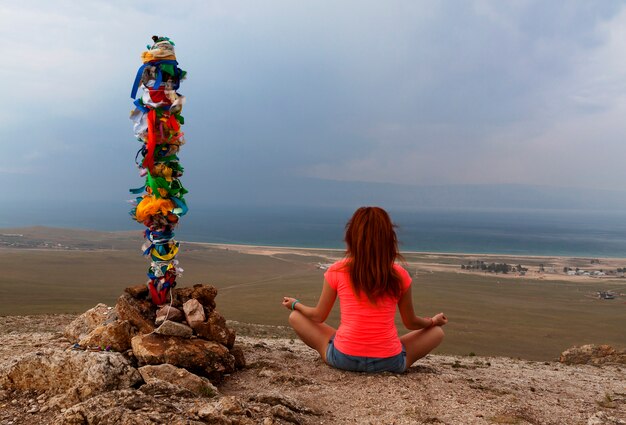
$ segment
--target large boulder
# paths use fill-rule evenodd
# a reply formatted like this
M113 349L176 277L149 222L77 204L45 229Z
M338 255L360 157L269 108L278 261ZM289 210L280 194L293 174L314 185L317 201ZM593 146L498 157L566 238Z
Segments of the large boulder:
M617 364L626 364L626 350L617 350L609 345L599 345L590 344L586 345L573 347L561 353L559 360L561 363L570 364L592 364L594 365L610 363Z
M42 392L67 393L81 401L103 392L132 387L142 381L141 376L120 353L106 352L72 351L63 351L47 350L39 352L28 354L3 367L0 371L0 386L8 389L27 390L33 390Z
M79 345L86 347L93 347L93 346L109 348L114 351L123 352L131 348L131 337L136 333L129 321L123 320L121 321L117 320L113 322L99 326L92 331L85 337L80 340Z
M159 381L163 381L186 389L197 395L212 397L218 395L218 389L206 378L198 376L182 368L179 368L169 364L164 364L160 365L149 365L141 367L138 370L144 380L148 385Z
M73 342L78 341L85 337L98 326L114 321L117 317L116 310L101 303L85 312L78 317L67 326L64 331L64 336L69 340Z
M173 336L166 336L154 334L140 335L134 337L131 342L134 355L141 365L157 365L166 363L189 370L194 373L207 377L216 383L220 381L224 373L232 373L235 369L235 359L226 347L216 342L199 339L189 339Z
M129 321L134 326L142 333L149 333L153 331L155 327L154 325L156 316L156 307L150 300L140 300L133 297L127 293L123 293L118 299L116 306L117 312L120 319Z

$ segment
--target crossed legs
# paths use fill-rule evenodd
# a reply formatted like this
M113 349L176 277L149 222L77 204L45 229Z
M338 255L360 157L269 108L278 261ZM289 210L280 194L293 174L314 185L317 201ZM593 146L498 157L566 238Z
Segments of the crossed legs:
M433 326L429 328L412 331L399 338L405 347L407 356L406 359L406 363L407 369L416 361L429 353L441 343L444 337L444 332L441 326Z
M326 362L326 352L330 338L335 334L336 329L324 323L313 322L298 311L292 311L289 316L289 323L303 342L310 347L318 351L323 361Z
M336 333L336 329L324 323L313 322L298 311L292 311L289 316L289 323L303 342L310 347L318 351L323 361L326 362L326 352L330 338ZM413 331L399 338L405 347L407 356L406 361L407 368L411 366L414 362L428 354L442 342L444 336L444 332L441 326L434 326L429 328Z

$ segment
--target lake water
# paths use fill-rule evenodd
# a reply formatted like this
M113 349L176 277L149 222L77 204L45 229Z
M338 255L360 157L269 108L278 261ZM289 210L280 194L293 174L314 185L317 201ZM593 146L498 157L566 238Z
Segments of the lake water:
M503 254L626 257L626 211L516 210L425 210L389 212L396 223L402 251L497 253ZM189 214L182 219L177 232L177 239L204 242L331 248L343 248L343 234L345 225L353 210L317 208L204 207L192 205ZM5 211L0 212L0 228L39 225L104 230L134 230L141 231L142 227L128 216L129 206L121 203L102 203L47 205L43 208L34 203L30 205L26 203L13 213Z

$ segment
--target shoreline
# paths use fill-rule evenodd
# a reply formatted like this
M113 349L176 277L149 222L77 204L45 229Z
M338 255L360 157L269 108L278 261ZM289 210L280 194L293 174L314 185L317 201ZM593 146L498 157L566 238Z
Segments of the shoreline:
M494 253L468 252L434 251L418 251L404 250L400 249L401 254L428 256L453 257L468 257L477 256L493 258L506 258L517 259L521 258L536 259L548 259L552 258L559 259L570 259L589 260L593 259L614 261L623 259L626 263L626 257L611 257L554 254L555 255L523 254L512 254L508 253L504 254ZM283 245L261 245L242 243L225 243L188 241L180 240L180 243L197 245L222 249L238 248L249 249L258 249L300 251L322 251L339 252L343 253L345 249L333 248L309 247L302 247Z
M570 255L556 254L552 255L544 254L515 254L505 253L501 254L497 253L437 251L420 251L400 250L401 255L413 255L439 257L481 257L507 259L561 259L584 260L603 260L612 261L623 260L626 264L626 257L601 256L583 255ZM303 247L283 245L269 245L242 243L199 242L195 241L177 240L180 244L202 246L202 247L241 251L246 250L265 250L288 251L336 252L341 253L345 252L345 249L333 248L309 247ZM24 247L0 246L0 250L59 252L103 252L117 250L109 248L74 248L52 247Z
M436 273L451 273L461 276L480 276L486 278L513 280L554 281L587 283L592 282L614 283L620 285L626 284L626 258L618 257L573 256L559 255L521 255L489 253L410 251L401 251L404 261L399 261L414 276ZM50 255L54 253L61 256L71 255L115 253L123 257L128 253L136 251L142 240L141 234L134 232L104 232L41 227L0 229L0 251L17 255L28 252L34 255ZM213 242L181 241L182 249L191 255L198 250L217 250L287 261L284 257L290 255L300 257L312 266L322 270L344 256L344 249L332 248L244 244ZM490 264L507 264L510 269L507 273L489 271L480 268L466 269L466 265L479 263ZM580 274L574 275L565 273L566 268L572 271L581 270ZM524 272L520 273L517 264L524 268ZM134 260L143 261L139 255ZM318 257L306 260L306 257Z
M98 241L108 240L115 241L124 240L128 241L135 240L140 241L141 230L122 230L108 231L79 228L55 227L37 225L36 226L0 228L0 248L11 248L6 242L17 238L42 237L41 234L52 239L90 241L89 235L99 235ZM626 252L622 255L613 255L586 253L582 254L574 253L546 253L516 252L447 251L403 249L400 243L400 252L404 254L425 256L429 255L442 256L479 256L491 258L507 258L511 259L518 258L541 259L547 258L592 259L600 259L610 261L623 259L626 267ZM315 246L311 247L282 244L275 245L261 243L194 241L179 239L181 243L208 247L225 248L251 249L255 248L271 250L314 251L343 252L345 248ZM50 247L50 249L62 250L62 248ZM111 248L101 248L107 251Z

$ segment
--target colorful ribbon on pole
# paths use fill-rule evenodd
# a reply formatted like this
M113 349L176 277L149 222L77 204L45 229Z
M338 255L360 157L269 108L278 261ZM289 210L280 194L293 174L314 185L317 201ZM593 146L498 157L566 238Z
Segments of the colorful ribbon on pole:
M180 244L174 240L174 230L180 219L188 210L184 197L187 191L179 180L184 170L177 155L180 148L185 142L181 126L185 123L181 113L185 98L177 92L181 81L185 78L186 72L180 69L176 60L174 44L168 37L152 36L154 44L142 53L143 64L138 70L131 92L135 107L130 116L136 138L142 145L135 158L141 177L145 177L144 185L135 189L130 189L131 194L142 195L133 200L134 206L130 213L135 220L146 226L145 235L146 240L142 248L144 255L150 257L151 262L147 274L149 279L147 283L154 305L166 304L168 291L176 285L176 277L181 275L183 270L176 259ZM144 159L137 161L140 154Z

